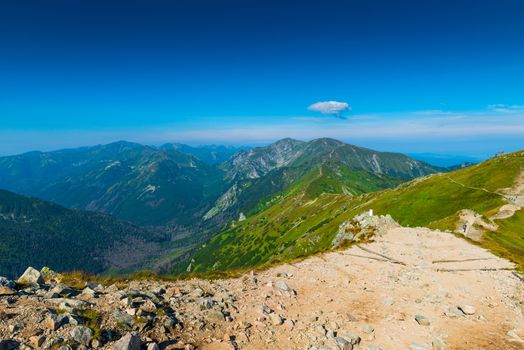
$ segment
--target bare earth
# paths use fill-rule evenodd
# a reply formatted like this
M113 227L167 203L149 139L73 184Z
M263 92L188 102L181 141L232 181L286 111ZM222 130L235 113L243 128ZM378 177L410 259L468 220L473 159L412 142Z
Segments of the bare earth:
M435 349L524 349L524 283L512 273L513 264L450 234L421 228L394 228L372 243L316 256L293 264L286 264L255 274L233 279L213 281L195 279L177 282L133 281L123 288L96 286L96 295L73 297L89 301L89 306L103 316L100 329L117 329L112 316L117 308L128 314L152 316L152 326L137 330L143 344L156 342L163 349L341 349ZM46 338L41 348L58 341L57 337L68 340L76 326L70 322L51 332L42 325L57 303L45 296L41 290L18 297L13 303L0 302L0 314L5 314L4 321L0 316L0 339L13 339L23 344L38 343L39 338ZM169 305L183 326L170 329L165 324L166 316L149 301L154 300L158 308ZM117 338L88 343L88 347L112 349ZM139 295L139 291L157 294L159 300L143 295L130 300L129 295ZM414 319L418 315L423 316L419 323Z
M258 278L262 285L275 280L278 273L292 274L286 281L297 293L296 299L276 296L271 287L253 288L243 294L240 316L249 322L260 316L260 305L264 303L275 310L280 303L285 306L286 311L279 311L283 316L297 321L294 330L257 331L244 349L307 349L312 344L333 346L318 329L323 324L327 330L339 331L344 330L354 332L362 337L360 348L373 344L385 349L409 349L413 342L425 344L430 348L434 338L439 338L447 344L447 349L524 349L524 343L518 341L518 337L509 337L507 333L520 335L524 339L524 320L523 316L524 284L508 271L503 270L489 271L474 270L479 268L500 269L513 267L512 263L496 257L487 251L449 234L426 229L396 228L375 242L364 247L403 262L407 265L375 260L380 257L357 247L316 257L291 265L280 266L260 274ZM475 314L457 317L446 316L450 308L468 304L475 308ZM419 325L415 320L415 315L423 315L430 321L430 326ZM467 259L484 259L458 262L432 262L438 260L463 260ZM439 269L472 269L472 271L439 271ZM205 349L217 349L216 344L212 344ZM371 326L375 330L371 333L367 326Z

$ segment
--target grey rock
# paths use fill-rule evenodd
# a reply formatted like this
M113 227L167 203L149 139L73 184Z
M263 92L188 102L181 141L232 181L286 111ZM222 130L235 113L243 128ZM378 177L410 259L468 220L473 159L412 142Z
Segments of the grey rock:
M353 348L353 344L349 341L345 339L342 337L335 337L334 339L339 349L340 350L352 350Z
M368 334L370 334L374 332L374 328L371 325L367 324L363 324L361 327L362 331Z
M266 305L263 305L261 308L261 313L264 314L270 314L273 310Z
M89 287L87 287L83 289L81 294L88 297L93 298L96 296L97 292Z
M293 290L289 287L285 281L283 281L279 280L274 283L275 288L279 289L286 292L292 292Z
M112 285L106 288L105 291L108 293L115 293L119 291L118 286L116 284L112 284Z
M81 323L80 322L77 316L68 312L66 312L59 315L58 316L58 320L61 321L62 326L69 324L75 326L79 325Z
M0 276L0 286L9 288L13 289L16 287L16 283L13 281L6 278L7 277Z
M47 292L45 295L46 298L50 298L69 297L75 295L76 293L74 290L63 284L57 284L57 285Z
M166 293L166 292L165 288L164 288L160 286L156 287L152 289L152 293L154 293L156 295L162 295Z
M219 310L211 310L208 315L207 318L209 320L213 322L217 322L225 320L224 319L224 314Z
M192 291L192 295L199 297L205 296L204 295L205 293L204 292L201 288L196 288Z
M91 329L87 327L83 326L76 326L71 332L72 337L76 342L81 344L88 345L93 337L93 333Z
M269 313L269 318L273 325L280 325L282 324L284 320L283 319L279 314L275 313L271 313L270 315Z
M17 283L29 285L42 284L44 283L44 279L42 277L40 272L32 267L28 267L23 274L19 278Z
M416 315L415 318L416 322L420 325L425 326L429 326L430 324L430 323L429 319L422 315Z
M428 344L422 343L412 342L410 345L410 349L413 350L426 350L430 348Z
M442 339L437 337L433 337L432 340L432 349L435 350L446 350L447 347L445 343Z
M468 315L472 315L476 313L476 309L473 306L469 305L462 305L457 308L462 311L464 314Z
M344 338L349 341L352 345L356 345L360 344L361 340L361 337L358 335L352 332L346 331L341 331L337 333L339 334L338 335Z
M151 313L155 312L157 309L156 305L155 304L152 300L147 300L141 305L140 305L139 309L144 312Z
M326 336L327 332L327 331L324 326L325 325L318 325L315 330L318 335L322 336Z
M357 241L362 237L372 234L381 236L390 229L399 226L399 225L389 214L384 216L378 216L376 215L370 216L367 211L356 216L349 220L344 221L339 227L338 232L332 242L332 247L337 247L348 241Z
M119 327L120 327L126 330L130 330L133 324L134 318L131 316L119 309L116 309L113 313L113 318Z
M253 274L252 273L249 277L249 281L253 284L257 284L258 280L256 276Z
M465 314L459 308L455 307L450 307L446 313L445 311L445 315L449 317L463 317Z
M366 349L369 350L381 350L383 349L378 346L373 344L369 344L371 345L368 345Z
M150 300L156 304L160 303L160 300L156 294L150 291L146 291L142 293L142 296L145 297L149 298Z
M384 301L384 305L389 306L393 305L395 303L393 299L389 298L386 298Z
M212 299L208 298L203 298L198 301L198 305L205 309L210 309L213 307L214 303Z
M112 348L110 349L115 350L140 350L141 343L140 339L136 334L132 333L127 333L127 334L123 336L123 337L113 344Z
M509 330L506 334L511 340L520 343L524 343L524 339L518 334L516 329L511 329L513 330Z
M68 298L50 298L52 299L48 299L48 301L56 304L63 304L70 307L81 308L89 305L89 303L85 301L76 299Z
M62 326L63 322L63 318L55 314L50 314L43 320L42 324L45 328L51 331L55 331L59 329Z

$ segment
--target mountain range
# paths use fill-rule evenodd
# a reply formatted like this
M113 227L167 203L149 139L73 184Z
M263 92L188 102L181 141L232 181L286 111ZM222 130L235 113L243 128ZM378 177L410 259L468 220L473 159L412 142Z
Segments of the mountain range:
M333 198L334 203L351 203L368 194L396 187L407 181L433 174L448 172L456 168L437 167L401 154L380 152L344 143L333 139L323 138L307 142L291 139L284 139L264 147L250 148L237 148L221 146L194 147L178 144L168 144L156 147L121 141L110 144L47 152L33 152L0 158L0 188L13 192L2 196L3 208L17 207L21 203L39 203L34 205L39 211L26 211L23 217L2 225L10 228L3 231L0 240L4 247L15 247L6 243L14 231L33 232L25 236L54 242L59 232L66 232L73 237L90 237L94 234L107 235L103 229L109 227L120 228L128 224L130 237L140 237L148 246L147 253L133 264L123 263L120 271L143 268L172 272L180 272L187 259L200 254L202 244L212 238L208 247L232 230L236 232L253 220L266 221L268 212L283 210L279 217L285 217L292 207L306 205L316 211L315 215L304 217L302 226L312 232L325 226L315 221L319 217L326 224L335 225L336 221L328 223L334 205L331 200L318 207L327 198ZM118 271L118 264L111 264L102 258L110 247L120 241L129 241L129 236L113 234L114 239L101 246L88 247L86 259L95 259L97 263L85 263L87 272ZM249 264L263 263L274 254L272 243L266 248L275 232L288 232L292 221L275 231L276 220L262 230L262 249L252 253ZM64 220L61 216L89 222L90 233L76 233L73 221ZM78 269L76 264L67 264L68 258L54 268L65 270ZM35 264L45 264L45 254L35 253ZM286 243L299 252L299 236ZM45 217L62 225L45 227ZM90 241L78 238L79 249ZM210 258L222 251L221 247L212 253L206 252ZM245 264L227 263L223 266L242 266ZM63 247L56 244L58 256ZM10 258L5 258L4 269ZM12 214L6 210L5 218ZM49 213L60 212L57 217ZM52 258L48 264L56 264Z
M499 156L479 164L447 173L438 173L425 176L403 183L393 188L351 196L346 194L325 192L312 196L307 193L312 183L307 181L295 183L292 193L281 201L240 222L233 223L198 248L183 261L174 267L172 273L178 273L188 270L197 272L218 270L241 269L287 261L332 248L335 236L339 233L341 225L356 216L371 209L378 215L389 215L403 226L420 226L452 232L467 239L519 264L520 268L524 269L524 191L524 151Z

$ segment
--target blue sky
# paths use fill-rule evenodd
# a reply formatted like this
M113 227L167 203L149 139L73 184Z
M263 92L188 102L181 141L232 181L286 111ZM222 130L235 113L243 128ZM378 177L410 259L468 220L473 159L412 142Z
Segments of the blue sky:
M198 1L126 1L104 0L78 1L63 0L45 1L5 0L0 3L0 155L37 149L44 150L109 142L122 139L147 143L178 142L193 143L263 144L287 136L304 139L327 136L376 149L414 153L427 152L485 157L499 150L524 149L524 4L520 1L401 1L272 1ZM321 101L340 101L349 105L342 118L307 108Z

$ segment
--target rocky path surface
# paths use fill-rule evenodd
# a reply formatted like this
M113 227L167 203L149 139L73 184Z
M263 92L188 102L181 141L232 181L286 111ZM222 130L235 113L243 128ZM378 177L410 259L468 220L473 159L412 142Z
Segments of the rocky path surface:
M196 280L174 282L132 281L125 285L101 286L92 285L79 293L58 285L47 284L18 290L4 280L0 299L0 349L17 348L77 349L93 348L116 349L191 349L366 349L370 350L407 349L524 349L524 284L511 270L514 266L509 262L450 234L418 228L394 228L372 243L316 256L296 263L283 265L261 272L233 279L212 281Z

